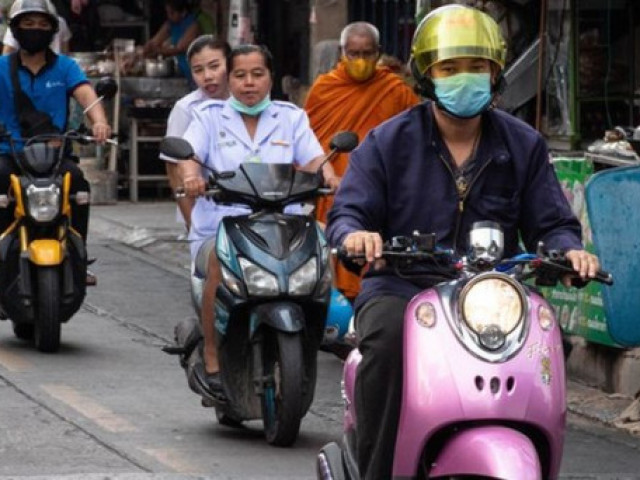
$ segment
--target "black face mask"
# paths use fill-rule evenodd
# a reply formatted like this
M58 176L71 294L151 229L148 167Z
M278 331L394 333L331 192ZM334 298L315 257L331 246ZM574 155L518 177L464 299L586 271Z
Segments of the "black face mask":
M12 32L17 42L19 43L20 47L29 53L32 54L46 50L49 46L55 34L53 30L34 29L14 28Z

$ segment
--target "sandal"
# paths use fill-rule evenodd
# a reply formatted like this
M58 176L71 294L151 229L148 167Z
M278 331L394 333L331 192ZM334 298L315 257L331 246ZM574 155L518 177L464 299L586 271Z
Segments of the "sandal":
M219 371L213 374L206 374L203 363L199 363L194 366L194 373L199 385L201 392L200 392L202 396L220 402L226 402L227 400L221 380Z

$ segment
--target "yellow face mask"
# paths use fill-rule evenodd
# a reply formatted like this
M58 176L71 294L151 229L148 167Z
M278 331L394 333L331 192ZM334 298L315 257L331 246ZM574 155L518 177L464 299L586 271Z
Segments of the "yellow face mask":
M363 82L371 78L375 73L377 61L376 59L370 59L358 58L351 60L343 56L342 60L345 64L346 71L351 78L358 82Z

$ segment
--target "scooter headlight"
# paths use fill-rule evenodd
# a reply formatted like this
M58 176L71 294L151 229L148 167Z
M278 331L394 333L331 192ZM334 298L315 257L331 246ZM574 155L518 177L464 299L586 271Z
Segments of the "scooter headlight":
M517 328L524 318L524 302L518 289L510 282L504 278L496 277L484 277L470 281L463 290L460 297L460 310L466 324L478 337L483 346L492 350L498 349L504 344L506 336Z
M312 257L300 267L290 275L288 291L289 295L298 296L310 295L315 287L317 278L317 272L316 257Z
M250 261L242 257L238 259L241 267L248 295L253 296L276 296L279 294L279 290L277 278L272 274Z
M26 193L29 215L35 220L39 222L49 222L56 218L60 210L60 190L58 186L54 184L49 185L45 187L39 187L33 184L26 187Z
M232 273L223 265L221 265L222 280L226 287L235 295L240 297L244 297L244 289L241 280Z

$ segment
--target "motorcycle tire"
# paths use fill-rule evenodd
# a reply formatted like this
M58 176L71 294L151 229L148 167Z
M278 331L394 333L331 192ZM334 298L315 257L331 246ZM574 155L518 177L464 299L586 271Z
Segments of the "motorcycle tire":
M265 378L270 379L264 387L262 398L262 407L264 430L267 442L272 445L284 447L292 445L297 438L303 413L303 397L304 359L301 338L298 333L292 334L278 331L268 335L263 348L263 365Z
M34 339L36 348L40 351L50 353L58 351L60 346L61 329L60 320L60 279L57 267L39 267L37 270L37 296L38 300L37 309L37 314L34 327Z
M34 325L32 324L12 322L13 332L16 337L22 340L32 340L34 337Z

